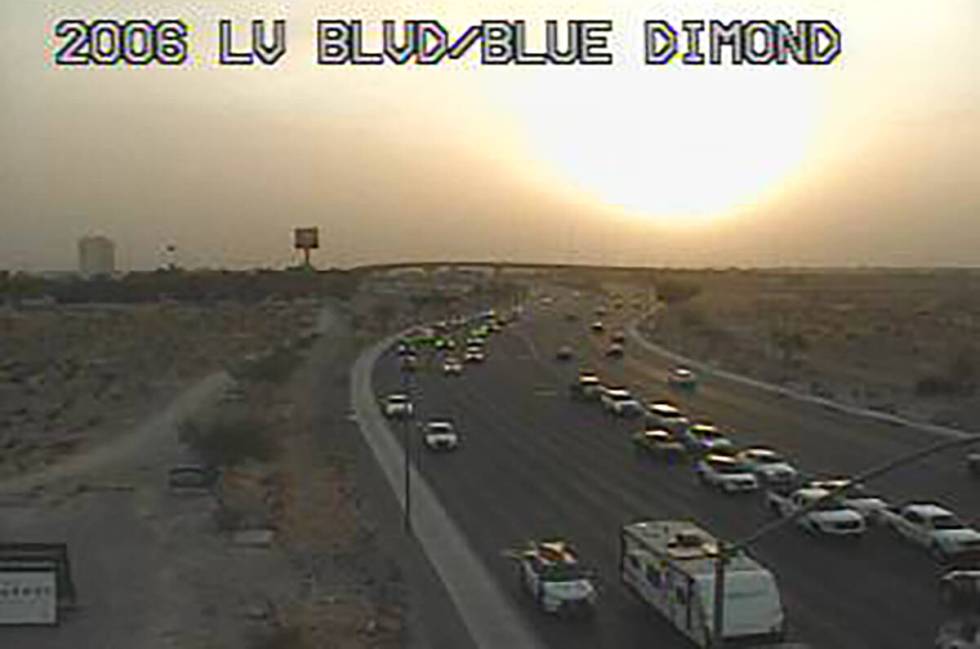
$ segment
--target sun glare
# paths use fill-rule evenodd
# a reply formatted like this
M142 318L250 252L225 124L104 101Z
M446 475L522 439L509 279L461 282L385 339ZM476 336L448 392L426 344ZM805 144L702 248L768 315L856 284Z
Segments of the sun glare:
M805 154L813 122L812 107L803 75L777 70L713 69L673 67L618 71L613 67L572 72L543 70L514 97L517 121L523 126L532 155L548 166L559 179L598 202L637 215L675 223L689 223L731 214L740 207L757 201L800 164Z
M778 65L682 65L679 56L667 65L646 65L643 60L642 20L657 16L677 24L684 18L744 19L745 6L732 0L694 1L668 15L623 4L582 0L576 4L575 16L607 16L616 20L609 47L615 58L613 65L591 66L508 68L494 77L487 91L520 132L527 157L558 191L631 216L684 226L709 222L736 214L741 208L757 204L778 191L781 181L800 171L818 130L818 106L828 73L822 66ZM772 14L775 19L809 16L814 8L793 3ZM540 28L529 34L528 41L543 46Z

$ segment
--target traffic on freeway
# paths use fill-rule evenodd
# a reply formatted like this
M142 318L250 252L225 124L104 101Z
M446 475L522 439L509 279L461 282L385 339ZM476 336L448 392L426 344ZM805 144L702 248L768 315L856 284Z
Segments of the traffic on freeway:
M427 444L423 434L407 436L408 454L488 570L547 647L719 647L714 631L718 544L739 542L782 519L788 523L754 540L726 562L721 623L723 645L800 646L829 649L937 646L937 632L950 618L951 582L980 555L980 534L970 524L980 513L971 479L956 451L934 454L860 484L852 476L936 442L928 434L798 402L684 368L648 350L628 330L648 305L600 303L597 296L550 288L520 305L428 325L424 334L453 341L451 346L479 356L450 375L444 371L447 344L393 345L375 366L373 383L379 399L408 396L417 422L451 421L462 443L451 453L421 453ZM589 615L560 615L566 608ZM417 358L406 372L404 357Z

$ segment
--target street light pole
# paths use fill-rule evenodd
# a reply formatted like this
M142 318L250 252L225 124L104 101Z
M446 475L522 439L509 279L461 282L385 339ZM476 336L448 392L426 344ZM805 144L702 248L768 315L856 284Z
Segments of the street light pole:
M412 436L410 432L413 416L404 416L403 423L404 477L404 499L403 522L405 532L411 535L411 487L410 480L411 476L410 449ZM415 405L412 397L407 367L403 365L401 374L403 390L407 398L413 413Z
M411 534L411 511L410 458L409 447L411 437L409 433L410 423L406 418L403 427L404 465L404 528L406 533Z

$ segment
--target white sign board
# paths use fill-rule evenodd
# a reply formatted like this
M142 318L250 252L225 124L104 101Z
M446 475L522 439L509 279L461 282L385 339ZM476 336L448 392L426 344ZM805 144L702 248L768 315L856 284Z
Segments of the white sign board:
M0 572L0 625L57 625L57 602L56 571L52 568L26 568L4 567Z

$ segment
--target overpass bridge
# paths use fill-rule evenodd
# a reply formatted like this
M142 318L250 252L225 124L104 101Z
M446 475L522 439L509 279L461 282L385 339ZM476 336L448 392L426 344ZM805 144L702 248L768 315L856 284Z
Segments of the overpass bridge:
M427 273L433 273L439 270L447 271L472 270L487 271L497 276L509 273L559 273L563 272L601 274L616 277L633 276L663 271L649 266L627 266L561 263L492 261L400 261L392 262L367 264L353 267L348 270L357 274L387 273L402 270L420 270Z

